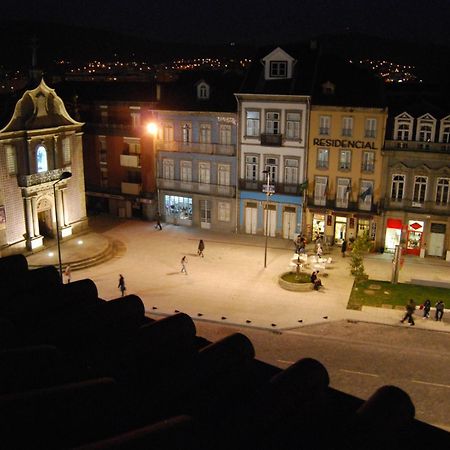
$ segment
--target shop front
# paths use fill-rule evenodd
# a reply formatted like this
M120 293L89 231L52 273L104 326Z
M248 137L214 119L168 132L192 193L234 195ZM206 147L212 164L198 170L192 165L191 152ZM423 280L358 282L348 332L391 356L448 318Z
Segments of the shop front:
M325 233L325 221L326 217L325 214L321 214L315 213L313 214L312 227L312 237L320 236L323 237Z
M419 256L420 254L420 250L422 246L424 227L424 222L416 220L409 220L407 228L406 253L411 254Z
M165 221L168 223L172 223L177 225L192 226L192 197L179 196L173 195L164 195L164 207Z
M394 252L397 245L400 245L403 225L402 219L392 218L388 218L386 224L385 244L384 245L386 252Z

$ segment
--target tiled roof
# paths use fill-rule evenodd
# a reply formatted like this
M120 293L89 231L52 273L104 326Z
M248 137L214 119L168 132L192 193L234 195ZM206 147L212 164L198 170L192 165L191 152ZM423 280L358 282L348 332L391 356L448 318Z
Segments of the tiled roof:
M0 276L2 280L21 280L20 284L4 282L0 307L0 431L4 448L153 449L239 450L337 449L399 449L445 448L450 434L413 419L415 407L405 392L393 386L383 386L365 402L330 387L327 370L319 361L307 358L298 361L285 370L257 361L252 343L244 335L236 333L214 343L197 336L194 322L184 313L158 320L147 319L142 301L134 294L106 302L99 298L95 284L87 279L62 285L56 269L51 266L29 271L25 256L0 257Z

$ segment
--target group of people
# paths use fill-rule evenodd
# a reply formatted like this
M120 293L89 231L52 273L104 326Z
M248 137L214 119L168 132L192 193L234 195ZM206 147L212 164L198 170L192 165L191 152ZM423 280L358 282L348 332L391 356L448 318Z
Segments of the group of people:
M410 326L414 326L415 324L413 316L414 312L416 309L416 302L411 298L405 307L405 314L403 318L400 322L403 323L407 320ZM445 304L442 300L438 300L435 305L435 321L442 321L443 316L445 308ZM431 300L427 298L421 306L420 304L420 309L423 310L423 319L427 319L430 317L431 305Z

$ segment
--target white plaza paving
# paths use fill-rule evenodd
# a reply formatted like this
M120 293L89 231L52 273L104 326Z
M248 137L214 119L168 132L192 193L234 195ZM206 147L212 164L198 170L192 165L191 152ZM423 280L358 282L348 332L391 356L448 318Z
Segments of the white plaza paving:
M163 224L163 231L156 230L153 223L134 220L129 221L111 220L110 225L101 231L94 226L95 233L89 233L83 237L85 252L88 253L106 237L120 241L124 244L125 250L111 260L92 267L72 272L72 279L91 278L96 284L101 298L109 300L119 296L118 281L119 273L124 275L128 294L136 294L141 298L148 313L165 316L181 311L196 319L275 330L288 330L328 321L347 320L366 321L398 326L403 311L382 308L365 308L361 311L346 310L346 306L354 280L349 273L349 258L342 258L338 248L331 250L332 263L327 270L329 276L322 278L324 288L319 291L293 292L282 289L278 283L278 275L289 270L290 259L293 255L293 243L282 239L268 238L267 268L264 268L264 237L211 231ZM412 278L450 282L450 263L440 260L422 260L408 258L400 274L400 282L407 282ZM389 280L391 269L391 255L369 255L366 259L366 269L372 279ZM431 320L416 320L416 329L421 328L450 332L449 313L447 309L442 323ZM75 245L69 241L62 246L63 259L70 260ZM205 258L196 255L199 238L205 241ZM187 269L188 275L182 274L180 260L185 254L188 258ZM43 257L38 254L28 258L30 262Z

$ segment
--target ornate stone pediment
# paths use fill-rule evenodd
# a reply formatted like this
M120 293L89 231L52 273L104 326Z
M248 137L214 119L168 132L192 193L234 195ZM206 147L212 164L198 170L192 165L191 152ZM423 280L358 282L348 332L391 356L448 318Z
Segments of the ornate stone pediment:
M29 130L36 130L64 126L76 125L81 126L83 124L72 119L68 113L61 98L57 96L54 89L49 88L43 79L42 79L39 85L34 89L26 91L16 105L13 116L10 121L0 132L2 133Z

